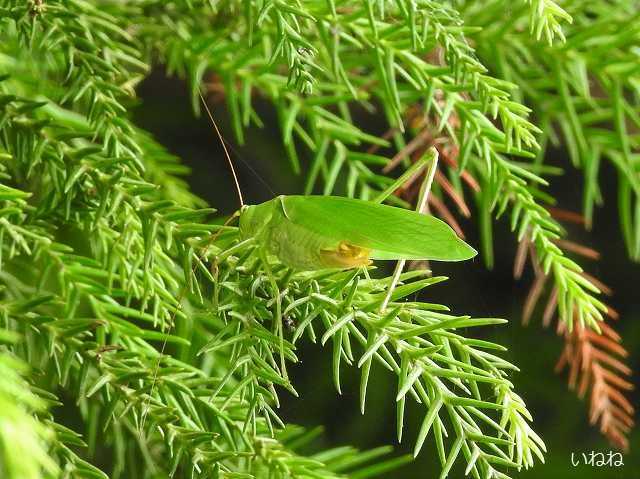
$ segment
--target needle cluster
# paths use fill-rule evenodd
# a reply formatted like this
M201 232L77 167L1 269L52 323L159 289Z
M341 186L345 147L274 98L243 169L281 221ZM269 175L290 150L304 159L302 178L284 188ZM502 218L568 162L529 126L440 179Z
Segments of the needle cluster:
M341 272L295 272L267 260L253 241L239 241L237 229L211 221L216 211L188 191L185 166L129 120L137 83L157 64L186 79L197 111L200 87L226 102L236 139L243 143L246 128L264 126L254 102L261 97L274 107L292 173L305 173L305 193L339 193L368 200L395 188L394 167L411 172L411 153L445 137L457 155L438 173L459 199L472 194L480 208L485 257L491 259L491 218L508 210L519 239L529 238L541 266L553 279L566 331L596 330L606 308L597 297L598 290L559 244L564 231L543 206L546 168L536 157L559 123L575 162L595 179L599 158L582 155L596 151L620 166L625 234L630 251L637 251L637 235L631 222L636 183L630 171L636 144L626 125L636 118L628 91L638 85L620 63L566 62L594 50L584 33L593 12L572 4L564 10L551 0L513 1L514 24L497 15L485 23L471 3L498 9L506 2L444 2L432 0L298 1L171 1L1 0L0 9L0 475L13 479L48 477L319 477L370 477L403 464L412 457L388 457L389 447L360 452L350 446L311 453L305 447L317 434L285 423L278 408L281 394L297 394L286 368L299 361L298 342L314 341L331 346L334 386L341 392L340 372L347 366L360 369L360 407L365 410L370 375L382 369L396 378L397 436L404 439L406 406L421 408L424 418L414 441L414 454L434 454L444 479L458 463L473 478L504 478L543 459L544 444L530 426L532 417L508 377L517 368L500 357L502 346L473 337L474 328L498 324L500 320L452 314L446 306L412 300L414 294L443 279L418 270L405 273L387 301L391 280L373 269ZM540 101L530 94L559 62L566 82L555 83ZM73 431L56 412L59 405L74 408L84 431ZM613 130L598 128L600 143L592 148L589 125L611 119ZM628 59L632 38L617 31L613 42ZM602 77L603 95L591 95L584 78ZM588 206L598 198L594 179L585 192ZM531 108L553 115L534 126ZM388 134L364 127L374 117ZM443 202L443 191L437 185L430 198ZM563 108L545 109L550 96ZM389 202L411 206L397 194ZM111 457L106 467L96 456Z

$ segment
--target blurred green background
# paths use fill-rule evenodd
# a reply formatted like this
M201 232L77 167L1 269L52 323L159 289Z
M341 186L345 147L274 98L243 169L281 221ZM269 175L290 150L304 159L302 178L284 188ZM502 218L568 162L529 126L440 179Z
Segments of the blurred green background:
M571 465L571 453L607 452L613 449L595 428L588 425L588 401L577 396L567 388L566 374L554 374L554 368L564 343L554 330L541 327L539 313L526 328L520 325L522 306L533 276L529 269L519 282L512 278L513 261L517 244L504 219L496 224L494 232L496 259L493 271L487 271L480 258L461 264L433 264L434 274L450 276L451 280L429 288L424 294L425 300L449 305L454 312L481 317L501 317L511 321L506 326L482 329L483 337L510 348L504 356L522 370L511 378L534 416L534 428L545 440L548 450L545 464L514 474L520 478L559 478L640 479L640 431L637 427L630 438L631 451L624 458L624 467L614 468ZM325 434L315 443L319 448L348 444L364 449L392 443L398 452L411 452L423 415L422 409L417 406L407 409L404 442L397 446L395 438L395 379L381 368L373 372L369 383L366 415L361 416L358 404L359 370L343 367L343 396L339 398L332 384L330 350L307 342L300 344L301 363L289 372L301 397L284 396L280 414L287 421L311 427L325 425ZM135 120L193 169L188 179L193 191L225 215L239 207L231 176L218 141L207 119L194 117L186 85L155 72L139 88L140 104L135 111ZM640 265L628 262L617 219L615 172L605 164L601 178L604 196L609 202L596 211L593 230L590 234L576 227L569 228L572 240L586 244L602 253L600 261L580 261L587 270L613 289L614 295L606 300L621 314L615 326L630 353L628 363L634 370L633 384L640 385ZM271 198L276 194L300 193L304 177L294 177L281 148L275 113L257 99L257 108L265 124L265 128L248 131L246 145L241 147L234 144L223 102L218 104L215 115L228 141L232 144L245 201L252 205ZM551 192L565 210L580 211L582 190L581 174L570 169L567 175L552 179ZM420 478L437 478L440 468L432 440L423 449L416 461L390 473L385 477ZM461 221L469 242L478 248L478 237L475 223ZM568 166L564 152L557 150L553 164ZM464 478L464 468L460 467L450 474L450 478ZM372 122L368 130L381 133L383 127ZM636 390L631 394L634 405L639 405L640 394Z

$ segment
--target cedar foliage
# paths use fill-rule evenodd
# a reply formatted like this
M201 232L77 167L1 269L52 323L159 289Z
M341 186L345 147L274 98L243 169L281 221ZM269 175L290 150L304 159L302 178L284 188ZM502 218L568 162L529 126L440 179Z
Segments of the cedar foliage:
M196 112L201 88L226 102L237 142L243 143L245 129L262 126L252 100L259 95L275 107L292 172L305 175L304 193L339 193L368 200L395 185L397 169L407 169L435 144L444 159L430 200L433 210L456 227L448 200L464 215L475 215L482 231L482 258L492 266L492 219L508 213L517 238L528 246L533 264L549 283L568 346L589 340L612 350L616 335L600 324L607 309L595 284L565 250L564 229L549 211L545 175L558 172L544 163L547 143L566 144L573 165L584 172L585 217L590 221L594 205L602 201L597 184L598 164L612 161L620 173L619 211L623 234L631 258L637 259L640 234L635 163L638 143L637 7L630 1L574 2L493 0L444 2L425 0L230 1L4 0L0 2L0 312L0 473L7 478L70 477L368 477L395 467L411 458L387 456L389 448L362 452L346 447L309 454L300 452L316 433L283 423L278 415L279 395L296 393L286 368L297 361L296 343L315 340L331 345L334 383L340 392L340 369L353 366L361 370L360 405L364 412L371 366L379 363L397 380L397 434L402 440L405 404L416 401L425 412L415 445L417 455L428 436L433 435L444 478L457 461L475 478L505 477L543 457L544 444L530 426L531 416L508 378L515 367L499 357L502 346L473 338L473 328L501 321L452 315L445 306L406 299L442 279L419 269L403 273L386 313L378 312L392 279L376 271L296 272L265 263L252 243L239 242L236 227L215 221L215 212L187 190L187 168L129 119L137 84L156 65L187 80ZM389 132L380 138L352 120L355 108L383 116ZM600 355L592 396L629 385L603 366ZM60 423L55 407L75 403L85 430L76 432ZM591 419L620 417L596 397ZM564 352L574 371L588 360L583 348ZM389 201L404 208L411 206L411 183ZM111 458L109 469L99 469L95 453L106 445ZM275 320L278 305L292 330ZM280 294L275 296L268 275L274 274ZM473 214L466 203L471 197L477 206ZM621 422L630 426L630 410Z

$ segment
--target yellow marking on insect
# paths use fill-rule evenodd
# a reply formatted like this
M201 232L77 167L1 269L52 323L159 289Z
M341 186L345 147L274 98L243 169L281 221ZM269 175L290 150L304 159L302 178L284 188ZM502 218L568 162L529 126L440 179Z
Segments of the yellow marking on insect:
M328 267L334 267L349 268L369 265L373 262L369 259L371 249L358 246L342 240L335 249L320 249L320 256L324 264Z

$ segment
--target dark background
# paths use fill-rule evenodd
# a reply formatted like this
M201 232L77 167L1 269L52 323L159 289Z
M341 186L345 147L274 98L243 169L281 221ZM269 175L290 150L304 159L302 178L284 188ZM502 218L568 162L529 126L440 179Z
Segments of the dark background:
M545 440L548 450L545 464L512 475L519 478L559 478L640 479L640 430L634 430L630 438L631 450L624 458L624 467L604 468L571 465L571 453L607 452L613 449L594 427L588 425L588 400L579 398L567 387L566 374L554 374L554 367L564 343L552 329L542 329L539 312L525 328L520 323L522 307L532 278L530 269L519 282L511 276L517 243L505 220L496 223L494 234L496 258L493 271L488 271L480 259L460 264L433 264L434 274L450 276L450 280L427 289L423 299L448 305L457 313L481 317L503 317L511 322L501 327L477 329L472 333L510 348L503 356L522 370L511 378L534 417L534 428ZM397 446L395 438L395 377L375 366L369 383L366 415L359 413L359 370L343 366L343 398L337 395L331 380L331 354L315 344L300 343L301 364L291 369L291 376L301 398L284 397L280 413L285 421L312 427L321 424L327 428L317 447L329 447L348 444L364 449L392 443L398 452L411 452L425 411L415 404L407 409L403 444ZM139 88L141 103L136 110L135 121L193 169L188 180L194 193L204 198L222 213L229 214L238 208L237 195L219 143L207 119L195 117L185 84L155 72ZM570 228L571 238L598 250L602 256L599 262L580 260L586 270L614 289L614 296L606 299L621 315L615 326L630 353L627 363L634 369L633 383L637 385L640 368L640 305L637 282L640 278L640 265L628 261L618 223L616 201L616 172L606 164L600 176L605 205L596 210L593 231L589 234L576 227ZM276 194L301 193L304 176L294 177L282 150L275 112L258 99L258 110L266 127L247 131L245 147L235 145L223 103L215 106L214 114L227 140L233 144L233 153L246 203L254 204L270 199ZM581 172L570 169L565 176L553 178L550 190L563 208L580 212L582 189ZM428 440L417 460L391 473L387 477L420 478L438 477L440 468L433 441ZM462 222L468 241L477 248L479 244L475 224ZM568 165L563 151L555 151L551 163L564 166ZM459 467L450 474L451 478L463 477L464 468ZM369 130L380 132L384 126L372 123ZM637 390L632 393L632 402L637 406L639 397Z

